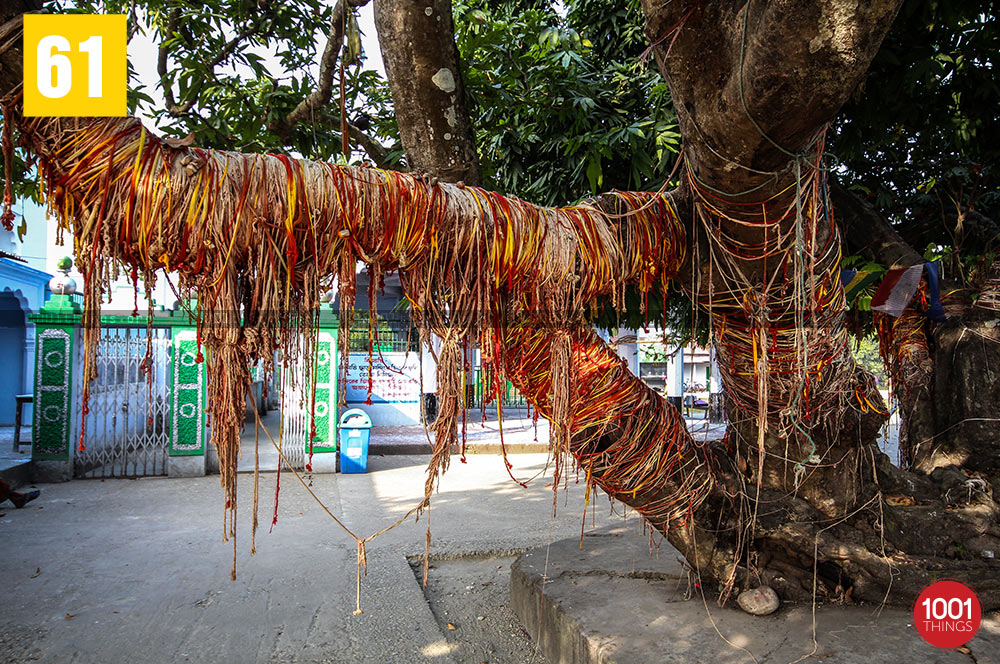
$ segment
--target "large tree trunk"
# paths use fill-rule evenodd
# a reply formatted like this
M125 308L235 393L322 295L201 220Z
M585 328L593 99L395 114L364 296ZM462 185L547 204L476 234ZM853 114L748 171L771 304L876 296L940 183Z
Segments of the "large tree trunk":
M997 549L997 506L986 493L965 495L968 506L945 511L941 501L955 498L943 485L908 476L887 464L873 444L884 410L870 377L854 366L848 351L838 275L840 237L829 215L824 167L820 158L823 130L861 80L900 4L898 0L870 2L666 3L644 1L648 37L657 44L656 58L670 87L685 140L686 190L694 213L689 233L696 246L688 290L710 314L733 424L728 437L729 457L739 472L730 478L739 488L735 501L708 500L686 532L669 536L704 573L720 582L724 597L735 584L772 583L786 598L811 594L815 569L821 595L908 602L930 578L944 570L969 579L990 605L998 605L996 564L979 558L978 551ZM961 551L976 551L964 561Z
M971 479L978 478L992 484L994 497L1000 497L1000 391L997 387L1000 379L1000 312L983 307L973 307L958 302L954 318L935 326L932 336L933 358L934 362L932 392L925 406L930 412L934 425L931 435L911 440L914 468L921 472L933 474L936 470L956 466L965 470ZM969 486L985 492L986 487L972 482Z
M480 183L479 166L453 34L453 23L450 0L376 0L374 7L376 24L403 145L411 168L451 182L463 181L475 185Z
M547 211L483 192L413 178L283 159L170 148L151 138L142 149L134 125L103 121L32 121L22 139L43 161L54 201L95 256L114 258L149 272L167 261L193 283L248 307L234 349L247 356L272 347L283 323L316 307L319 280L364 259L379 270L404 269L404 284L421 309L445 327L460 313L459 330L488 325L484 346L557 425L559 449L572 453L593 484L633 506L676 545L705 579L717 581L723 597L742 584L770 583L786 597L808 597L815 590L822 596L907 602L936 575L964 578L979 592L986 609L1000 605L998 563L962 557L964 552L998 544L997 506L985 492L958 493L963 480L952 473L950 486L892 468L871 444L882 418L870 379L853 365L847 352L837 268L840 239L822 204L826 192L816 139L861 78L896 10L895 1L848 7L832 0L812 3L646 3L650 37L661 44L656 55L672 89L686 143L686 187L668 196L620 195L586 206ZM725 448L694 445L675 412L621 367L580 323L579 304L600 297L618 300L626 282L644 288L681 270L685 286L711 316L733 424ZM128 214L104 220L102 196L72 186L81 179L134 168L135 177L109 177L111 204ZM56 150L83 131L107 131L105 147L88 155ZM139 171L152 183L169 170L174 196L163 201L137 186ZM199 182L219 182L224 192L203 209L195 204ZM226 376L217 373L220 426L228 429ZM422 168L443 173L457 162L448 155ZM218 245L237 248L222 261L210 258ZM245 196L249 189L268 191L264 204ZM518 328L518 315L533 315L532 327ZM277 298L272 284L286 284L284 299ZM444 306L457 298L476 309ZM111 230L94 235L95 218ZM415 165L423 152L408 144ZM436 244L446 230L450 245Z

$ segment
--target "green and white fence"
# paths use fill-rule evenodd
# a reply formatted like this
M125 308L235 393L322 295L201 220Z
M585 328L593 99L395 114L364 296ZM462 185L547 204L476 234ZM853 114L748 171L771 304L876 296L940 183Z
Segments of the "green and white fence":
M88 416L82 415L83 360L80 298L68 295L53 295L39 313L30 317L36 326L35 397L32 456L38 481L66 480L75 477L131 477L155 475L188 476L206 474L207 433L204 362L199 362L196 332L185 312L157 312L149 329L144 317L104 316L102 322L96 378L92 381ZM320 322L315 376L307 380L300 379L283 396L282 439L286 457L298 469L305 465L309 433L314 421L317 434L313 444L313 466L316 471L334 470L337 438L336 321L332 313L324 313ZM311 389L315 380L315 407L297 391ZM283 383L293 376L290 371L281 373Z

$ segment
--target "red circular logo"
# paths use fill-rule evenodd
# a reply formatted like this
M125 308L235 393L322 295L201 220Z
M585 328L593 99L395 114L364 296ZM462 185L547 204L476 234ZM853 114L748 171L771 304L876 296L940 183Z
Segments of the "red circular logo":
M943 580L932 584L923 590L916 600L913 611L914 624L921 637L930 644L939 648L952 649L963 645L973 638L981 624L982 610L977 596L969 587L957 581Z

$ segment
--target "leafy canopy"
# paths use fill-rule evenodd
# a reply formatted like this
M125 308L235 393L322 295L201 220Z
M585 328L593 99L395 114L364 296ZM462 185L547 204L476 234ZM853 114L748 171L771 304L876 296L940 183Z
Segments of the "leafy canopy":
M897 225L899 231L919 252L938 244L958 252L981 254L995 247L996 225L988 223L1000 213L1000 76L1000 20L993 0L907 0L875 59L863 84L835 122L832 149L841 162L840 178L864 196ZM959 224L959 216L975 210L988 220L970 219L963 229Z
M564 204L609 188L648 189L661 186L673 167L680 139L667 85L644 57L646 46L639 0L454 0L455 29L486 186L543 204ZM921 252L928 246L967 265L995 249L999 206L1000 88L996 74L1000 48L996 3L992 0L907 0L863 84L834 124L830 143L838 177L873 202ZM335 79L330 101L304 120L284 129L280 122L318 86L318 61L331 26L333 2L317 0L53 0L48 10L128 13L133 38L151 41L162 65L155 89L144 88L133 72L128 108L153 118L160 132L176 137L191 135L202 146L249 151L285 152L325 160L340 159L339 90ZM397 163L402 154L386 82L374 71L347 66L345 96L348 117L390 150L386 162ZM690 306L682 296L653 293L648 299L651 320L660 319L659 303L667 301L668 319L687 330ZM38 195L30 172L18 158L14 175L20 194ZM638 295L633 293L626 326L638 326Z
M555 10L556 3L460 0L455 4L456 34L486 186L544 204L562 204L612 188L639 189L658 188L668 176L678 150L680 138L666 83L641 56L645 46L637 0L580 0L562 3L562 13Z

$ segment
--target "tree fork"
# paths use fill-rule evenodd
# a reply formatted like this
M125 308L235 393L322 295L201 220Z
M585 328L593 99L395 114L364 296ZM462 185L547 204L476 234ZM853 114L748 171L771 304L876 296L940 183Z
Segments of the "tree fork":
M947 520L935 515L943 514L943 500L955 500L954 492L946 499L944 493L919 496L914 505L882 503L875 488L862 486L856 504L861 505L854 512L834 518L822 514L812 505L804 500L762 487L760 497L767 507L757 515L758 527L749 540L744 537L738 523L730 523L738 517L727 511L729 503L721 492L711 495L699 509L692 509L694 518L687 528L668 528L668 535L708 578L714 578L725 584L741 570L745 570L747 577L735 580L740 583L757 580L770 581L781 589L780 569L794 570L798 586L803 587L803 579L807 579L814 548L819 554L817 568L822 564L820 580L836 595L835 577L852 581L853 597L877 601L877 589L888 586L888 566L880 550L882 540L865 540L865 533L872 533L871 525L877 523L893 549L887 549L891 562L906 575L906 582L897 579L890 600L909 600L914 587L930 573L960 576L982 584L977 586L986 609L999 605L1000 591L984 577L995 574L996 566L986 561L963 560L948 551L927 550L948 540L951 547L968 545L972 539L985 537L988 544L996 539L996 505L979 495L969 505L953 504ZM286 177L298 178L307 173L312 177L327 172L351 175L343 181L361 187L364 183L384 189L386 184L372 185L371 173L364 170L341 170L293 160L259 157L254 166L244 171L244 180L233 177L227 184L240 184L232 189L234 199L239 200L244 189L257 179L263 190L278 195L278 204L267 213L254 208L254 223L234 227L230 220L240 217L228 210L229 222L221 233L217 229L194 225L195 237L184 239L195 249L206 241L216 246L223 246L240 238L233 260L224 264L198 262L200 258L193 256L188 263L171 261L170 265L200 276L207 285L221 273L237 273L244 269L252 271L271 245L282 248L275 256L288 256L284 243L294 240L296 248L294 278L289 274L289 283L295 284L295 302L286 305L286 311L308 311L313 305L320 275L333 271L327 263L329 256L338 254L337 242L351 245L369 259L375 258L384 270L399 266L399 259L405 257L409 268L421 256L400 253L397 249L389 253L372 251L367 233L377 230L376 226L346 224L331 246L323 247L306 231L308 215L296 216L292 207L282 202L282 187L267 186ZM174 185L180 188L189 187L199 172L218 173L217 164L230 159L236 164L238 155L193 149L172 151L151 140L146 149L161 159L174 177ZM664 266L663 252L669 248L670 240L660 237L655 244L625 247L617 240L620 249L629 249L631 259L600 268L607 274L622 274L616 288L629 279L643 279L640 261L652 255L654 264ZM143 251L136 252L129 248L117 248L119 243L109 242L102 250L103 254L153 269L162 263L160 249L176 249L177 245L155 238ZM696 173L702 181L725 185L727 181L722 171L698 166L712 161L704 156L706 142L701 137L701 147L694 145L689 153ZM485 213L478 203L489 202L487 209L494 220L501 218L491 204L502 205L500 197L477 192L482 198L474 205L444 206L444 210L457 215L470 215L474 218ZM928 488L908 475L882 469L878 480L917 493ZM63 142L59 137L35 131L33 149L43 157L50 157ZM633 210L644 208L650 199L648 194L618 195L617 205ZM740 456L731 465L723 455L717 467L734 479L727 490L745 480L739 467ZM406 190L422 194L437 191L447 194L456 193L456 200L463 200L453 187L428 183L424 190L414 178ZM280 322L275 313L262 310L260 319L253 321L252 332L263 334ZM73 223L86 224L95 212L92 204L76 210ZM254 286L247 302L263 302L254 298L265 297L259 289L270 288L268 284L249 279L244 282ZM862 437L844 429L858 447L857 458L863 463L871 448L860 444ZM697 28L699 4L685 20L684 30ZM565 282L549 272L542 280L544 284L565 286ZM761 176L748 171L732 178L737 186L741 178L760 181ZM599 283L592 272L575 275L588 284ZM677 42L678 54L683 52L684 43L690 44L689 35L682 35ZM746 555L748 541L753 541L758 552L753 558ZM132 166L122 152L115 158L118 165ZM397 216L382 216L384 223L399 224ZM582 213L572 207L558 213L572 216ZM920 538L921 533L933 533L937 536L930 542ZM794 584L788 584L787 596L795 598ZM430 279L427 283L440 294L445 292ZM714 44L711 29L707 29L707 44ZM292 189L307 195L310 189L304 186ZM686 200L685 194L671 198L674 203ZM462 249L462 241L449 248L456 252ZM697 246L704 246L705 236L700 234ZM83 127L81 122L69 121L68 126ZM592 238L607 243L607 238L587 236L589 242ZM90 162L86 168L100 167L100 163ZM874 521L876 513L890 515ZM434 295L423 300L433 304ZM114 180L116 187L125 184L120 180ZM173 254L167 250L163 255L172 258ZM850 517L850 521L840 522L844 516ZM725 533L717 533L720 523ZM244 247L252 248L247 254L243 252ZM143 209L158 210L156 205ZM614 292L604 291L606 298ZM138 195L136 206L143 201ZM62 164L72 170L73 164ZM171 231L176 226L165 224ZM346 213L342 219L352 220ZM742 459L751 458L745 452ZM265 169L269 177L262 177ZM868 466L860 466L867 473ZM874 457L876 466L881 461Z
M813 2L665 3L644 1L648 34L660 69L669 84L684 138L689 190L703 199L690 231L697 254L706 257L723 236L744 247L765 247L778 235L794 233L803 215L785 212L804 174L823 170L804 162L823 130L862 79L900 4L899 0L844 5L833 0ZM991 595L983 604L1000 605L995 586L982 580L991 562L961 559L955 551L996 530L996 504L983 494L962 510L981 511L974 527L954 530L952 539L942 536L935 551L902 534L917 525L944 534L959 514L934 522L925 513L939 514L945 489L888 466L872 446L878 418L860 409L842 410L842 426L815 433L818 451L844 460L844 477L830 483L829 473L816 466L816 482L804 492L786 480L787 457L802 460L805 449L760 431L766 393L782 382L781 373L771 373L765 384L736 392L745 402L740 415L730 403L733 463L760 490L755 532L748 532L739 547L752 540L751 555L730 551L710 563L715 579L726 579L734 562L743 566L746 582L767 581L792 598L803 584L787 583L792 575L811 583L814 540L820 591L862 599L878 601L891 589L890 602L912 598L930 571L953 567ZM724 263L712 260L695 265L691 285L704 298L705 291L752 293L773 282L782 262L767 259L767 252L745 252ZM728 313L746 319L741 330L756 353L743 356L743 372L760 374L761 332L767 332L777 312L757 302L731 306ZM698 539L712 539L727 516L709 500L693 522L703 529ZM845 385L859 385L850 361L823 370L843 375ZM887 541L884 557L882 540L862 536L876 523ZM825 333L841 334L845 321L834 318L825 325ZM816 247L839 242L835 235L816 236ZM716 338L721 364L726 358L724 336ZM752 515L728 515L731 521L754 522ZM820 409L828 414L844 407L833 402ZM778 220L788 218L777 225L760 224L760 219ZM906 577L894 580L889 563ZM883 492L901 505L883 502ZM989 535L984 550L997 545ZM924 507L907 509L907 500ZM746 501L753 506L756 487Z

